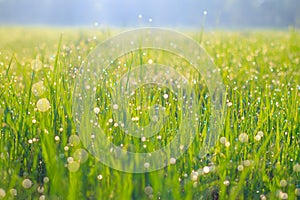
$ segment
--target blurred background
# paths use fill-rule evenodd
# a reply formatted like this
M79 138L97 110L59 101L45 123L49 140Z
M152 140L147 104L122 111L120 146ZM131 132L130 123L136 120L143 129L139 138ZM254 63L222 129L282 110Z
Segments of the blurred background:
M300 27L300 0L0 0L0 25L40 25L63 26L88 26L95 24L101 26L124 27L147 26L158 26L199 28L205 24L205 28L242 28L246 27L269 28L286 28L290 26Z

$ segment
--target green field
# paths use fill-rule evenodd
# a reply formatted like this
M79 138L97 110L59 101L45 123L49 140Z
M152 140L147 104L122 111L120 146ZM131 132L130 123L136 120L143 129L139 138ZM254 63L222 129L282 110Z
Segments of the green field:
M164 199L300 199L300 31L292 29L284 31L274 30L240 31L207 31L203 33L192 31L185 33L200 43L212 58L215 64L219 68L227 93L225 122L216 144L205 156L198 155L209 124L210 104L205 97L207 93L205 83L199 79L198 95L201 102L199 109L200 124L194 141L188 149L175 163L157 171L133 174L115 170L104 165L88 152L78 139L72 112L72 99L76 77L82 63L99 43L120 31L105 29L84 29L0 27L0 124L1 128L0 143L0 199ZM104 128L112 143L137 152L149 151L160 148L172 140L172 133L178 126L177 111L173 112L171 106L179 105L183 102L173 101L167 103L161 100L165 104L170 115L170 124L160 131L161 138L154 137L145 142L125 135L111 123L107 123L112 115L111 109L99 113L99 122ZM138 95L130 99L132 115L141 104L153 104L152 101L140 100ZM105 109L111 103L98 87L99 109ZM150 96L158 100L163 93L155 91L151 93L147 87L141 89L135 94ZM143 58L138 51L130 57L134 60L138 59L139 63L147 62L153 55L149 51ZM147 114L142 114L138 116L142 123L147 123ZM161 55L156 58L162 62L168 60L168 55ZM113 68L108 75L114 81L116 73ZM176 64L188 65L184 61L171 59ZM125 63L129 60L126 56L121 61ZM161 88L166 92L168 88Z

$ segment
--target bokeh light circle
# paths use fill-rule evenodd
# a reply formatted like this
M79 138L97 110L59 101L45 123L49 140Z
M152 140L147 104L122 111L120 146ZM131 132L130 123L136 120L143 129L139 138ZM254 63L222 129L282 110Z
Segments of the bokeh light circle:
M75 81L75 89L73 99L73 116L80 139L85 148L101 162L106 165L114 169L126 172L135 173L140 173L154 171L174 163L189 147L198 131L195 119L199 106L194 85L198 83L191 83L188 78L184 76L171 66L160 63L156 63L155 60L149 60L147 64L142 64L138 66L133 66L113 85L109 89L99 88L112 74L107 73L109 66L110 68L116 59L134 52L148 49L164 51L185 59L204 79L209 92L211 104L210 113L210 119L202 146L199 147L200 151L200 157L206 155L207 151L214 146L218 139L218 135L222 128L223 123L225 96L225 88L221 77L218 70L210 57L198 43L190 38L179 33L171 30L156 28L143 28L122 33L103 42L92 51L82 65L79 73ZM109 140L103 128L97 123L98 118L101 113L97 106L96 93L100 90L111 93L112 99L112 105L113 115L118 118L127 119L120 127L123 130L129 135L135 137L141 137L142 141L154 136L163 128L168 117L163 111L159 111L159 104L151 107L149 113L156 116L152 117L152 121L145 127L141 128L131 122L138 119L132 118L126 118L127 106L129 102L128 98L132 92L146 84L154 84L163 87L167 87L173 93L177 94L183 101L186 107L181 112L180 125L176 131L176 135L172 138L171 142L161 148L151 152L133 152L116 145ZM141 73L140 69L147 72L141 77L136 75ZM162 98L169 99L169 94L164 94ZM108 119L109 123L118 120L112 119ZM180 83L181 87L176 87L175 83ZM97 113L94 112L97 107Z

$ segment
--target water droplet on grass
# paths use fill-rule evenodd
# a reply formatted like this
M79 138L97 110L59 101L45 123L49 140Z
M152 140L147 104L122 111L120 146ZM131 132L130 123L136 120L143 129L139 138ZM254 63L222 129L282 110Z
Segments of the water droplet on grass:
M300 172L300 165L299 164L295 164L293 167L293 171L296 172Z
M71 135L69 138L69 142L72 146L76 146L79 145L80 141L80 138L76 135Z
M37 71L41 70L42 69L42 65L43 65L41 61L40 62L39 58L35 58L37 59L32 60L31 65L32 70Z
M113 107L114 110L117 110L118 108L118 104L114 104Z
M49 103L48 99L44 98L40 99L37 101L37 109L41 112L45 112L49 110L50 108L50 101Z
M206 174L210 172L210 168L207 166L206 165L203 169L203 172Z
M146 162L145 164L144 162L144 166L147 170L150 166L150 163Z
M248 135L245 133L241 133L239 136L239 141L243 143L247 143L248 141Z
M25 189L29 189L32 185L32 181L29 179L25 179L22 181L22 185Z
M39 198L39 200L45 200L46 199L45 195L41 195Z
M259 135L257 135L253 138L257 141L260 141L261 140L261 136Z
M44 191L44 187L42 186L38 186L37 189L38 194L39 193L43 193Z
M257 134L258 135L261 137L265 136L264 135L264 132L260 131L258 131Z
M94 113L97 114L99 114L100 110L100 108L99 107L95 107L94 109Z
M247 167L251 165L251 161L249 160L245 160L244 162L243 160L243 165Z
M153 60L151 59L149 59L148 62L148 64L153 64Z
M49 178L48 177L44 177L43 180L44 183L48 183L49 182Z
M286 187L287 185L287 181L283 179L283 180L280 181L280 186L282 187Z
M175 158L171 158L170 160L170 164L176 164L176 159Z
M68 163L70 163L74 161L73 157L68 157L67 160Z
M55 141L60 141L60 137L58 136L56 136L54 137Z
M222 183L226 186L229 186L230 185L230 181L228 180L226 180Z
M78 171L79 167L80 167L80 163L75 161L72 162L67 164L69 165L67 166L69 171L71 172L75 172Z
M225 147L230 147L230 142L227 141L225 144Z
M13 188L9 190L9 192L11 195L12 196L17 196L17 190Z
M284 199L284 200L288 199L288 194L286 193L280 192L279 197L280 199Z
M194 172L194 170L191 174L191 180L193 181L197 181L198 179L198 174L199 176L198 172Z
M220 139L220 143L225 144L227 139L225 138L227 137L221 137Z
M261 196L260 194L260 200L267 200L266 196L262 194Z
M234 104L232 102L228 102L227 105L229 107L230 107Z
M237 171L243 171L244 170L244 166L242 165L238 165L237 169L239 170Z
M147 195L151 195L153 192L153 188L150 186L146 186L144 190L145 194Z
M0 199L3 199L6 195L6 193L4 189L0 188Z
M97 177L98 180L102 180L103 178L103 177L100 173Z
M78 149L74 152L73 156L75 160L81 162L79 163L83 163L87 161L88 159L88 154L86 150L82 149Z
M32 92L35 96L39 96L43 95L46 90L45 85L44 87L43 81L40 81L32 85Z
M295 194L296 196L300 196L300 188L296 188L295 190Z

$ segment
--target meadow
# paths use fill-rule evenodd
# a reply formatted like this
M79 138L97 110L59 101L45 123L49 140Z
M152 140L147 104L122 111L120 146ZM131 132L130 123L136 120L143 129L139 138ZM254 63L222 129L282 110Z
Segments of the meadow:
M210 31L201 32L191 31L184 32L202 45L219 69L226 89L226 113L223 126L215 145L206 155L199 155L206 131L209 126L210 104L206 98L207 92L205 81L199 80L198 92L199 100L199 127L192 144L182 156L163 169L151 172L139 173L127 173L113 169L101 163L86 149L77 133L73 117L72 102L75 82L82 64L87 57L101 42L119 32L121 30L100 29L17 27L0 27L0 199L155 199L300 199L300 30L291 29L287 30ZM160 89L143 87L130 99L131 113L139 116L140 125L147 124L147 112L137 114L139 105L150 104L157 100L165 106L170 115L170 123L155 136L148 140L135 139L123 133L112 120L111 102L107 98L107 94L97 90L99 100L95 113L99 116L98 123L103 126L108 137L114 144L136 152L143 152L161 148L173 139L172 131L178 128L178 110L171 107L181 104L180 100L173 101L170 94L171 102L165 101L163 97L168 88ZM140 63L149 62L150 58L155 59L150 52L137 52L129 57ZM117 64L108 74L112 81L116 78ZM173 64L188 65L185 61L170 58ZM155 56L162 61L167 60L169 55ZM151 100L138 98L142 96L151 96ZM119 61L125 63L130 59L125 57Z

